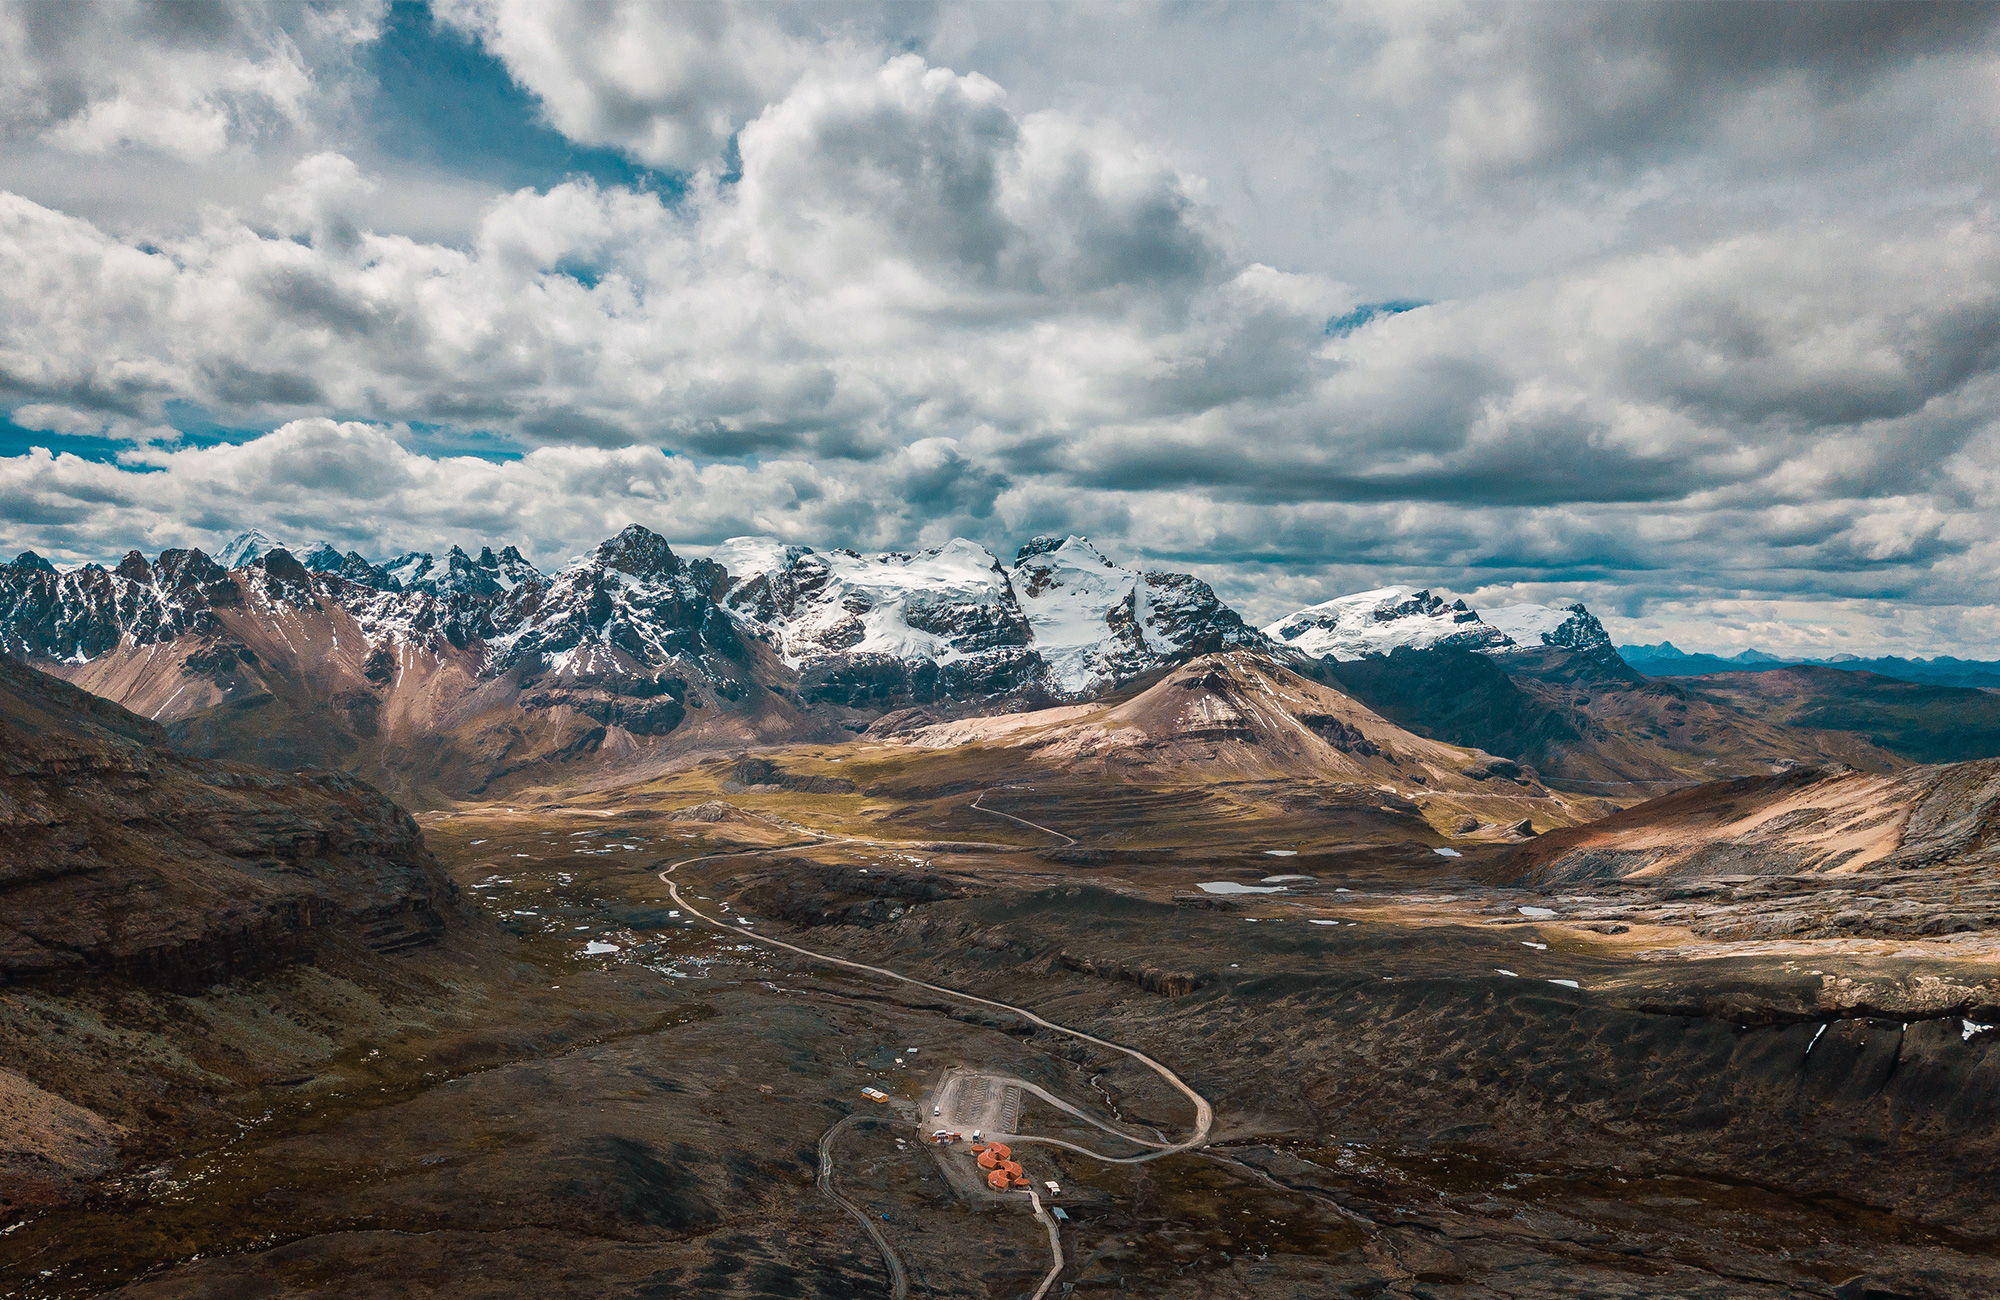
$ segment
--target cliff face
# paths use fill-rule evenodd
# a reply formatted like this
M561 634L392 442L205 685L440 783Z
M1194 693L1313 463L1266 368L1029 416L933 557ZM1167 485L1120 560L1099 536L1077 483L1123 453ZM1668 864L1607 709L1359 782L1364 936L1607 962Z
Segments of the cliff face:
M353 929L381 951L430 942L442 932L454 889L427 851L415 821L379 792L352 777L322 772L283 773L188 757L170 749L160 726L68 684L10 661L0 660L0 982L80 974L115 974L152 987L186 992L308 955L317 936L334 928Z

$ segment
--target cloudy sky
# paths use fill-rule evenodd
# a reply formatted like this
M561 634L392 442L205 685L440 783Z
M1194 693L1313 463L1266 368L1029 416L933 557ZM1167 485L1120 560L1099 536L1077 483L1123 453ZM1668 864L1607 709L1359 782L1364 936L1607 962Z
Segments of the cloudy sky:
M70 562L221 540L245 526L369 553L508 540L557 561L636 519L692 551L740 533L881 550L973 537L1005 555L1035 533L1087 533L1112 555L1198 571L1254 618L1389 582L1433 585L1475 601L1582 597L1625 639L1733 648L2000 656L2000 158L2000 7L1913 4L689 5L534 1L0 4L0 540Z

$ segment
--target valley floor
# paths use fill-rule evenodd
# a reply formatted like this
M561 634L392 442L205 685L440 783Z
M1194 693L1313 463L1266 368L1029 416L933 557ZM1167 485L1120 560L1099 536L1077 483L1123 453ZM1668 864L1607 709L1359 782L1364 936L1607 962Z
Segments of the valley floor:
M840 816L822 794L758 788L673 815L707 794L693 775L674 785L538 805L461 807L425 818L427 835L470 901L444 944L383 959L341 956L189 998L8 990L0 1037L9 1064L49 1061L95 1034L132 1082L155 1081L166 1139L81 1202L35 1208L0 1229L0 1275L18 1297L538 1296L871 1297L892 1294L891 1257L913 1296L1151 1295L1184 1297L1981 1296L2000 1293L1999 1037L1964 1012L2000 1002L2000 947L1986 937L1740 941L1699 934L1701 907L1731 905L1724 888L1670 902L1533 893L1481 882L1505 847L1469 840L1453 851L1336 813L1213 822L1202 800L1112 785L954 791ZM965 1145L928 1145L932 1127L1002 1115L1046 1221L1020 1192L988 1193ZM1213 1128L1195 1149L1196 1106L1165 1077L1116 1045L1152 1058L1213 1106ZM910 976L930 990L807 956L807 952ZM1100 1042L1030 1022L991 1003L1021 1007ZM1115 1164L1039 1139L1145 1160Z

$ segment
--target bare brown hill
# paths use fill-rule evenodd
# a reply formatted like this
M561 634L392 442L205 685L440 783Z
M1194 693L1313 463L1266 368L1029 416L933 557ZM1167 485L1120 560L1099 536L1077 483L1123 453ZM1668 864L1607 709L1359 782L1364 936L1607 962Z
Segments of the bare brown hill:
M1010 750L1046 769L1159 787L1309 779L1377 790L1421 800L1434 823L1448 825L1467 817L1487 825L1530 820L1537 828L1579 821L1598 812L1549 790L1517 763L1479 749L1425 738L1391 722L1348 694L1300 674L1255 651L1236 651L1202 656L1160 675L1143 688L1096 703L933 723L899 731L896 741L917 748Z
M1579 914L1587 919L1673 919L1711 937L1875 937L1977 933L2000 924L2000 759L1916 768L1892 775L1810 769L1713 783L1634 806L1595 823L1558 830L1513 852L1494 872L1495 877L1551 889L1607 891ZM1599 906L1614 897L1623 901L1618 909Z
M188 992L236 974L263 969L307 954L318 934L334 929L360 934L379 949L426 943L442 931L452 891L408 814L354 777L332 772L283 773L189 757L170 749L163 728L103 699L11 661L0 662L0 979L11 981L104 973L161 988Z

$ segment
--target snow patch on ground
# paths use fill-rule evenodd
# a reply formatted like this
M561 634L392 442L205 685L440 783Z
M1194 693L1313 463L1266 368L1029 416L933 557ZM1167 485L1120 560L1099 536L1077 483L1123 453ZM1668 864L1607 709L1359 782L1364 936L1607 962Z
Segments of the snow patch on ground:
M1555 918L1560 914L1554 909L1536 906L1520 906L1517 910L1520 915L1535 919L1550 919Z
M1199 882L1197 887L1206 893L1222 895L1237 894L1270 894L1288 891L1285 886L1255 886L1226 881Z

